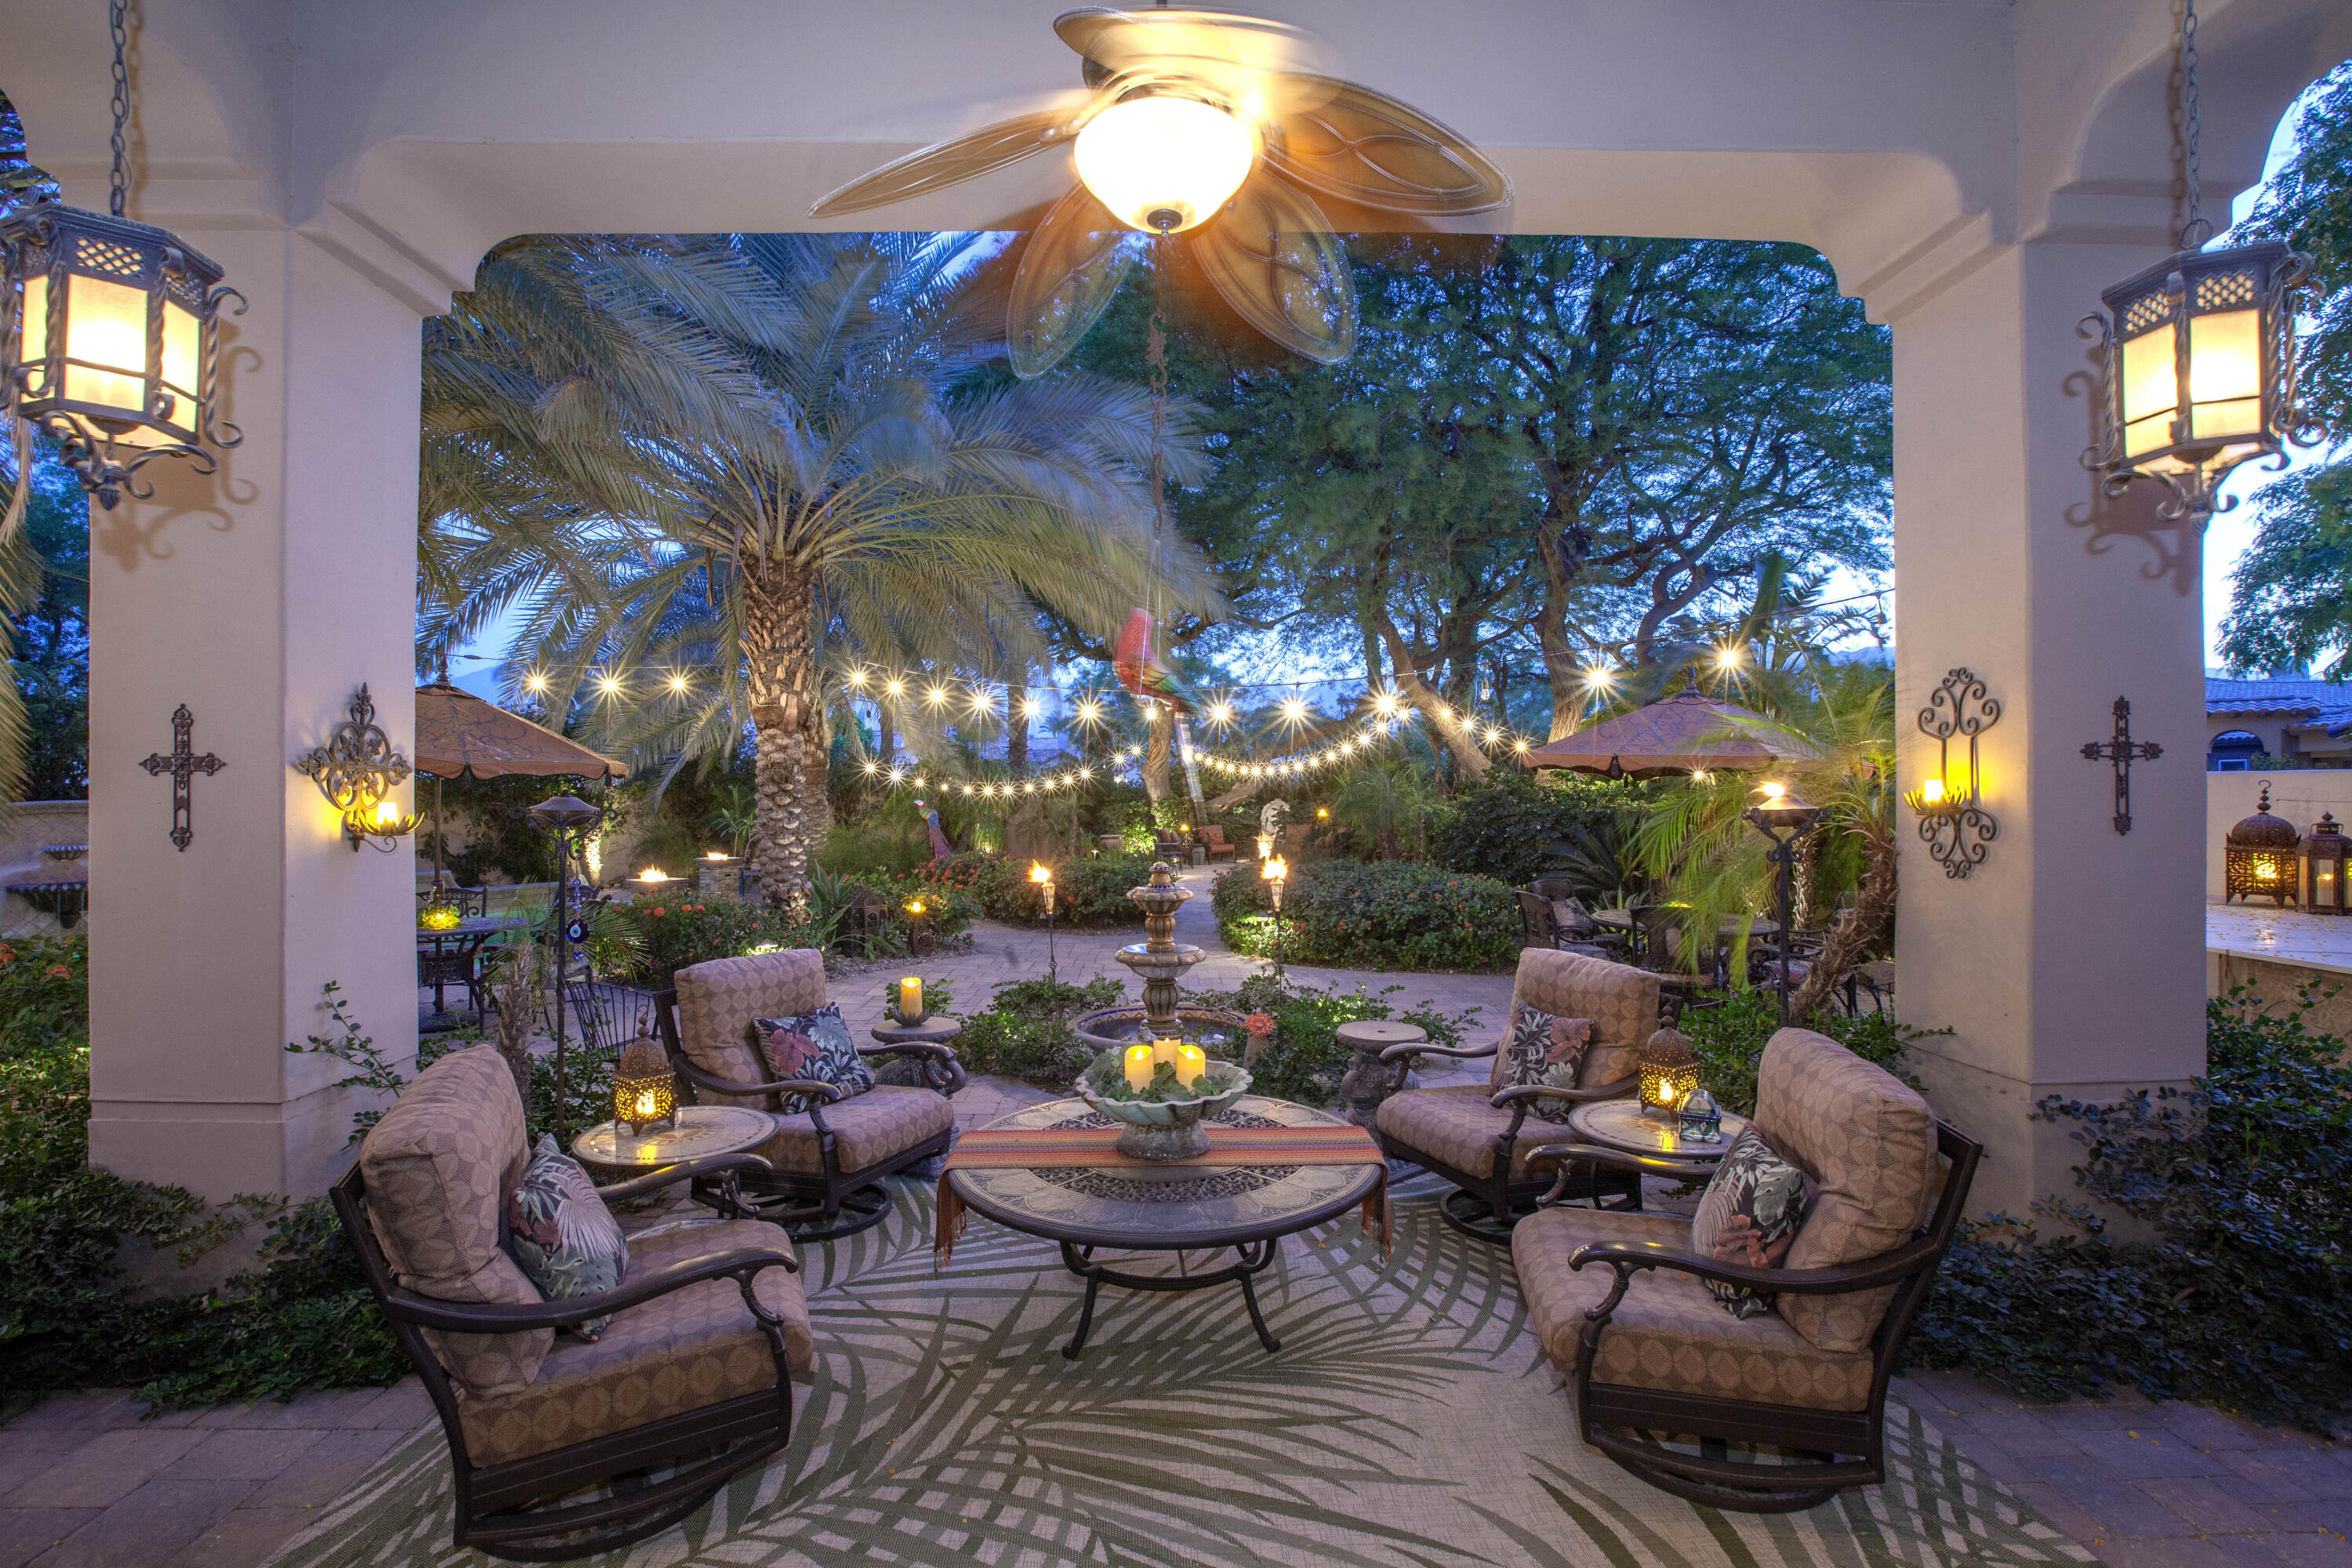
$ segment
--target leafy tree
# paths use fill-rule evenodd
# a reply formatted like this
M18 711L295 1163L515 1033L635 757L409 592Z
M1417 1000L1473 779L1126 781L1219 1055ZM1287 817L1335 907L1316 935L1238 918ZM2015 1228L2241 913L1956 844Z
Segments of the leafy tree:
M453 637L518 599L528 608L522 642L562 694L590 694L594 727L612 742L669 763L732 753L747 723L755 733L757 849L765 897L797 903L826 822L828 696L819 682L828 647L989 669L1036 656L1035 605L1048 604L1075 626L1111 626L1156 566L1188 604L1197 595L1188 556L1153 551L1137 490L1150 448L1148 405L1139 388L1083 374L1027 384L972 387L971 372L1002 351L1003 309L980 237L877 235L527 241L493 255L477 289L427 340L425 574L433 637ZM1173 466L1189 475L1180 429Z
M2352 462L2339 461L2278 479L2259 491L2257 536L2236 570L2220 650L2230 666L2240 670L2308 666L2331 648L2336 655L2326 673L2338 681L2352 672ZM2305 100L2295 121L2296 154L2270 182L2262 201L2235 237L2281 239L2312 258L2314 284L2298 344L2301 390L2306 407L2332 439L2352 437L2352 62L2329 73Z

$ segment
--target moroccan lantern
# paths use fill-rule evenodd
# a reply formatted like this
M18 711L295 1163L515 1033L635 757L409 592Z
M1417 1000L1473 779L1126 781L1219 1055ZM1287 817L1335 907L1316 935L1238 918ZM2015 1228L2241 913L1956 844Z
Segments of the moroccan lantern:
M2294 899L2298 879L2298 854L2302 837L2291 824L2270 813L2267 783L2263 784L2256 813L2240 821L2225 835L2225 903L2242 898L2269 895L2282 907Z
M677 1125L676 1078L663 1048L641 1030L639 1034L623 1049L614 1073L614 1121L635 1137L643 1137L647 1128L657 1123L674 1131Z
M1638 1100L1645 1113L1672 1124L1677 1121L1682 1104L1698 1089L1698 1063L1686 1037L1673 1028L1660 1028L1653 1033L1638 1055Z
M2305 913L2341 916L2352 912L2346 888L2347 854L2352 854L2352 838L2347 838L2330 813L2326 813L2300 843L2301 907Z

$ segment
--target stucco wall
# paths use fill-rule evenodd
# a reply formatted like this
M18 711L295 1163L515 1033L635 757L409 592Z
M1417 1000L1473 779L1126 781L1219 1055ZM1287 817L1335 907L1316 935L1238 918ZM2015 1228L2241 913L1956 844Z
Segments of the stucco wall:
M2221 901L2224 894L2223 837L2232 826L2255 811L2263 784L2269 784L2273 813L2306 832L2325 811L2352 829L2352 769L2313 769L2264 773L2207 773L2206 892L2208 901Z

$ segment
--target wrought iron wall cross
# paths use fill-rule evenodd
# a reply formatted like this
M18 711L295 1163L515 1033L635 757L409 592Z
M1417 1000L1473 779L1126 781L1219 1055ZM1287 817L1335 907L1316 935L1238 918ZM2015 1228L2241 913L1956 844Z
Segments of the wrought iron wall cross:
M2161 746L2155 742L2135 742L2130 735L2130 704L2126 699L2119 696L2113 704L2114 724L2113 739L2105 742L2087 742L2082 746L2082 755L2087 760L2108 760L2113 763L2115 795L2114 828L2118 835L2127 835L2133 823L2130 812L2130 769L2133 760L2155 760L2161 756Z
M226 764L210 752L199 757L192 750L193 714L184 702L176 708L172 718L175 742L172 754L152 753L141 764L154 777L169 772L173 778L173 825L169 837L180 851L184 852L192 840L191 778L198 771L210 776Z

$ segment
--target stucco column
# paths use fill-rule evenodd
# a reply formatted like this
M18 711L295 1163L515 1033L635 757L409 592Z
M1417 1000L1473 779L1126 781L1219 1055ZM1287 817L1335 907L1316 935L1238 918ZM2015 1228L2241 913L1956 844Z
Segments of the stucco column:
M414 1058L413 854L348 848L334 812L290 761L325 739L362 680L370 685L380 721L405 755L411 749L419 315L310 238L262 219L231 227L177 226L251 301L224 341L225 410L246 434L209 479L171 462L151 463L154 500L91 512L91 1161L123 1175L185 1185L214 1200L246 1192L312 1195L348 1135L352 1094L326 1087L349 1069L327 1058L289 1055L287 1044L326 1030L320 988L331 980L374 1043L396 1059ZM171 779L149 776L141 759L172 749L171 713L183 702L194 712L194 750L217 753L226 767L193 780L193 840L184 852L171 843Z
M2000 823L1986 859L1965 879L1948 879L1902 813L1897 994L1906 1024L1956 1032L1917 1043L1911 1058L1940 1114L1989 1147L1972 1207L2024 1215L2034 1198L2077 1194L2067 1127L2028 1120L2045 1095L2103 1100L2192 1077L2203 1068L2203 722L2199 540L2156 519L2151 496L2104 502L2077 458L2090 437L2095 362L2074 329L2105 285L2151 260L2147 247L2045 242L2002 247L1964 279L1894 320L1899 753L1906 789L1933 771L1937 753L1916 718L1952 667L1981 675L2003 713L1980 742L1984 803ZM2133 826L2127 837L2114 831L2111 766L2081 756L2084 742L2108 739L2116 698L2131 700L2134 736L2163 744L2165 756L2132 768Z

